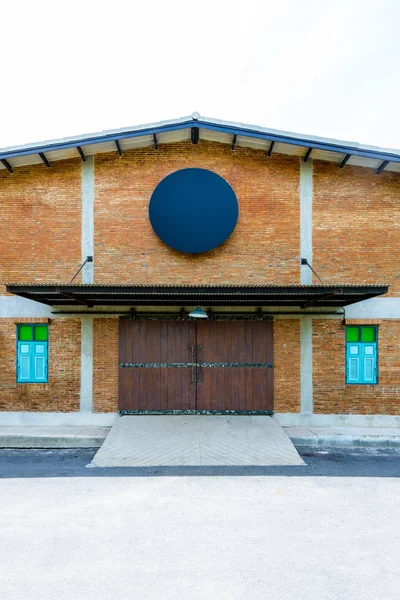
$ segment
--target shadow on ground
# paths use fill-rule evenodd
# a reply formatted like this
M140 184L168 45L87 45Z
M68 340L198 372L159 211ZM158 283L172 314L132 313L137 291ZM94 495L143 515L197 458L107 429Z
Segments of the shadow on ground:
M58 478L79 477L91 478L112 477L186 477L223 476L244 477L248 476L323 477L400 477L400 449L356 448L336 449L318 449L302 447L298 449L307 466L283 467L258 467L246 466L208 467L204 466L125 468L87 468L97 449L45 450L0 450L0 478L39 478L54 477Z

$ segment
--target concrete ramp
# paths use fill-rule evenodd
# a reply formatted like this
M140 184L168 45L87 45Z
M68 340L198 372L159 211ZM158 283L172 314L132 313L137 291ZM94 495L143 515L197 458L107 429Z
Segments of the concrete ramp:
M282 466L305 465L289 438L276 420L267 416L179 415L148 416L122 416L117 419L105 441L93 459L90 467L144 467L167 466Z

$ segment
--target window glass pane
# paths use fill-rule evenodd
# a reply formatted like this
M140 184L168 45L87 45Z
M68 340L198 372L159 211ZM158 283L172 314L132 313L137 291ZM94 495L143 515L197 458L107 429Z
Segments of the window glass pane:
M364 349L364 354L367 355L373 355L374 353L374 347L372 346L365 346Z
M346 334L346 338L348 342L359 342L360 340L360 334L359 327L347 327Z
M349 351L350 349L350 354L353 355L358 355L359 353L359 347L357 346L350 346Z
M31 341L33 338L32 326L30 325L20 325L18 328L18 334L19 340L24 341Z
M46 341L47 339L47 333L48 335L47 326L45 325L36 325L34 329L35 340L40 341Z
M362 327L361 336L362 334L362 342L374 342L376 337L376 331L374 327Z

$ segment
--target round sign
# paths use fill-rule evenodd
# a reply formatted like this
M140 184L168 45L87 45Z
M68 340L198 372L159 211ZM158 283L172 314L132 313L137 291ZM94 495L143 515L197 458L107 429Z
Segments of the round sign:
M222 244L232 233L236 225L238 217L238 203L234 192L230 185L221 177L212 171L196 168L188 168L174 172L163 179L156 187L151 197L149 207L149 216L152 227L159 238L168 246L181 252L192 253L202 253L213 249Z

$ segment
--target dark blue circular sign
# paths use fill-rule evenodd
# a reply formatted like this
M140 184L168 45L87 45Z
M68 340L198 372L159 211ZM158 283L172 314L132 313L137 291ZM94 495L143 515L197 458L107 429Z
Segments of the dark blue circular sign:
M222 244L232 233L236 225L238 217L238 203L234 192L230 185L221 177L215 173L204 169L194 168L188 168L174 172L163 179L155 189L150 200L149 209L149 216L152 227L159 238L168 246L181 252L192 253L200 253L209 251Z

